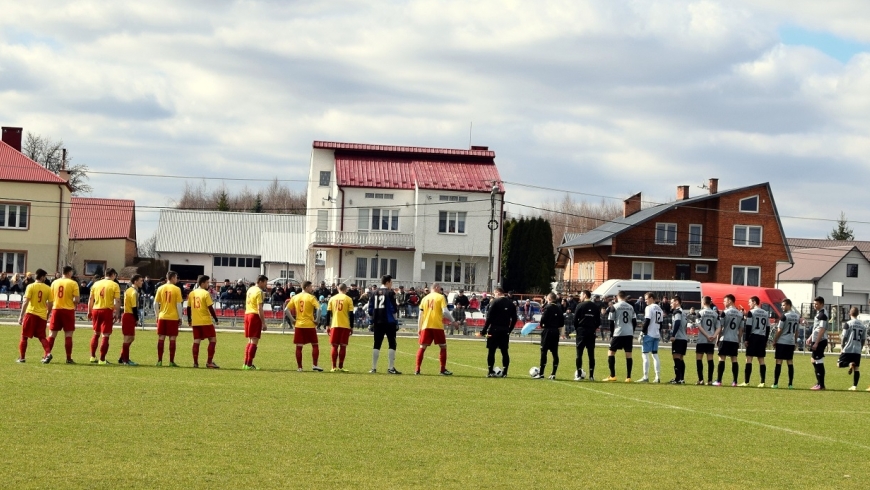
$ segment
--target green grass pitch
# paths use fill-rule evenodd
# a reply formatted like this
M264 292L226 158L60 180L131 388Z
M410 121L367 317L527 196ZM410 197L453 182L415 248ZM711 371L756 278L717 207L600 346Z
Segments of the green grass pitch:
M537 346L513 343L511 375L508 379L485 379L485 348L480 341L449 340L450 378L437 376L437 348L428 350L422 376L413 376L414 339L400 338L397 364L403 376L370 375L371 336L352 336L348 354L349 374L296 372L291 335L264 335L256 360L261 372L240 371L245 340L239 333L220 333L216 359L222 370L191 369L190 332L179 336L178 369L152 367L156 357L154 332L138 332L131 356L141 367L88 365L88 329L75 333L75 366L63 364L63 341L55 346L56 361L40 365L41 348L31 339L26 365L16 365L18 327L1 326L0 347L0 450L3 456L0 474L3 488L551 488L870 488L870 437L869 371L859 393L845 392L852 379L828 357L828 392L807 391L815 381L807 356L796 356L796 390L573 382L574 348L563 345L559 381L530 380L527 370L538 362ZM664 380L673 377L669 351L662 351ZM606 351L599 347L597 377L606 375ZM116 362L122 337L113 334L109 359ZM329 367L329 346L321 335L321 366ZM694 355L689 355L687 379L695 381ZM617 376L624 378L624 359L617 355ZM305 348L305 367L311 369L310 347ZM634 376L639 377L641 365L637 349ZM379 366L386 371L386 351Z

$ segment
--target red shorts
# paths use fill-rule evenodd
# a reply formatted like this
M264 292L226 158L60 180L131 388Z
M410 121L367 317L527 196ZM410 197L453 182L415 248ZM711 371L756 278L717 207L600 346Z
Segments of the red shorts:
M250 313L245 315L244 320L244 330L246 338L261 338L262 326L262 321L259 314Z
M75 310L67 309L52 309L50 331L58 331L71 332L75 330Z
M444 330L440 329L423 329L419 336L419 345L423 345L427 346L432 345L433 341L437 345L442 345L446 344L446 338Z
M95 333L110 335L113 331L114 313L112 309L94 309L92 312L93 329Z
M124 313L121 320L122 334L125 336L135 336L135 332L136 322L135 317L130 313Z
M348 345L349 340L351 333L350 328L332 328L330 332L330 344L336 345Z
M194 340L203 340L216 337L216 333L214 325L202 325L198 326L191 326Z
M301 328L296 327L294 331L294 341L293 339L295 345L314 344L318 344L317 329L312 327L310 328L305 327Z
M46 336L47 321L31 313L26 313L22 323L22 337L31 338L44 339Z
M179 332L180 320L163 320L157 319L157 332L158 336L177 337Z

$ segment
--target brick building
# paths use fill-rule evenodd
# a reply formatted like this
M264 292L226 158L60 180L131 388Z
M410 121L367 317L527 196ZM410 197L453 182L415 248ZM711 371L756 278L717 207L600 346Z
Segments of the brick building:
M643 209L642 195L638 193L625 200L623 216L583 234L567 236L558 248L557 267L564 270L562 280L566 289L593 288L610 279L650 279L665 280L676 279L773 287L776 281L777 264L793 262L769 184L764 183L718 192L718 179L710 179L707 194L695 197L689 197L689 186L678 186L676 201Z

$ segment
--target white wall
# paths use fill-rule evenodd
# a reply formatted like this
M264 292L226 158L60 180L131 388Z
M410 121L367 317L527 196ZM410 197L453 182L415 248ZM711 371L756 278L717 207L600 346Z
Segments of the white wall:
M787 298L791 300L794 305L799 308L802 303L811 303L815 296L814 291L815 291L813 283L809 281L805 282L797 282L790 281L786 282L781 282L777 283L776 287L784 292Z
M239 279L245 279L253 282L260 273L260 268L234 267L213 266L213 256L209 254L165 253L158 253L160 259L168 260L170 264L174 264L200 266L204 266L204 273L215 280L222 281L225 279L229 279L234 282Z
M828 303L835 303L837 299L833 298L833 282L842 282L844 286L844 295L840 300L840 304L866 304L870 293L870 264L861 252L853 250L848 254L825 275L818 281L817 294L823 296ZM847 264L858 264L858 278L847 278Z

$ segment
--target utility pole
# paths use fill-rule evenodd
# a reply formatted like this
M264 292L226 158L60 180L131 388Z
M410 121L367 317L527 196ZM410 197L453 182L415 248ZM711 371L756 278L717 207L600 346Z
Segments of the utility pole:
M499 188L497 182L493 182L491 193L491 218L487 225L490 231L489 255L488 268L488 292L493 292L494 288L494 283L493 272L494 268L493 259L493 254L494 232L499 227L499 223L495 218L495 204L496 198Z

